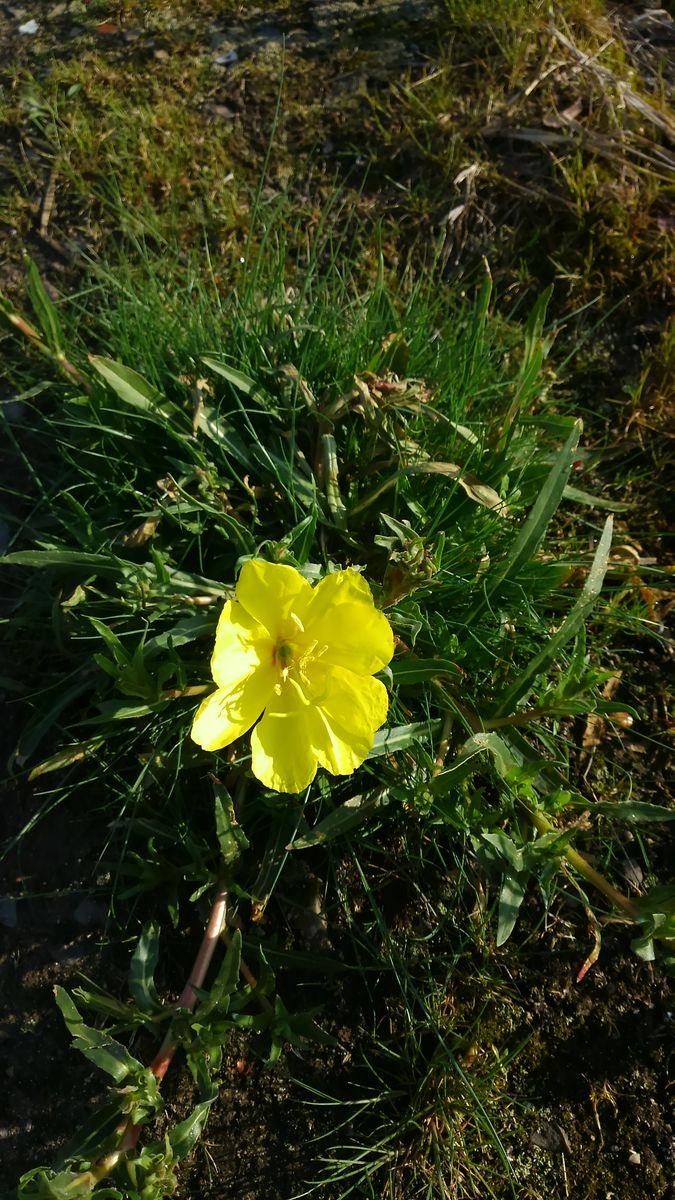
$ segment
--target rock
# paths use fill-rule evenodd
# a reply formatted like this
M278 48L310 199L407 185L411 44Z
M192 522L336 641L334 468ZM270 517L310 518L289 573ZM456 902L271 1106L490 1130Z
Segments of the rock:
M552 1153L571 1153L571 1147L568 1137L561 1126L553 1122L547 1122L530 1136L530 1145Z
M221 66L230 66L236 64L239 60L239 55L235 49L230 49L224 53L217 55L214 59L215 64Z

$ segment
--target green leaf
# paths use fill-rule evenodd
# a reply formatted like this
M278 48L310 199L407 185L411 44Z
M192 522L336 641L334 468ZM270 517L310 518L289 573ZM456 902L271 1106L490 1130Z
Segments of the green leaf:
M115 662L118 666L123 667L129 664L131 657L118 637L109 627L106 623L97 618L89 615L88 619L97 631L109 650L112 654Z
M510 872L505 874L499 896L498 925L496 939L497 946L501 946L508 940L515 926L520 908L525 895L528 872L518 873Z
M93 571L98 575L116 576L129 565L111 555L102 555L71 550L70 549L53 549L18 551L2 556L0 562L39 568L49 567L80 568L88 572Z
M149 922L144 928L139 938L130 963L128 982L130 992L139 1009L149 1015L157 1013L162 1008L154 981L154 974L159 954L159 926L153 922Z
M191 1152L202 1133L207 1121L210 1109L218 1094L218 1089L214 1086L211 1095L197 1104L189 1116L169 1131L168 1137L175 1159L180 1159L187 1156Z
M653 936L647 934L632 940L630 944L631 948L642 961L651 962L655 960L656 955Z
M298 827L303 820L302 807L292 803L275 814L275 820L270 823L266 845L260 861L260 870L250 890L256 914L262 914L272 894L282 871L288 855L287 845L295 837Z
M84 1161L95 1159L115 1141L119 1139L119 1128L121 1115L119 1102L112 1102L100 1108L78 1128L76 1133L59 1154L58 1168Z
M406 749L418 742L430 741L441 728L441 721L437 719L425 722L421 722L381 729L375 735L373 746L367 756L368 760L384 755L392 754Z
M635 898L634 905L644 913L650 914L657 912L675 916L675 884L666 884L652 887L645 895Z
M316 509L319 498L314 477L309 478L294 467L289 461L260 444L251 446L251 456L267 474L277 481L288 497L299 502L312 510Z
M498 855L514 873L522 872L524 867L523 852L504 832L482 833L482 839L496 849Z
M403 685L412 684L447 675L456 680L461 680L462 673L458 666L446 659L414 659L410 658L391 662L390 667L394 683Z
M248 840L236 819L233 803L228 791L222 784L214 783L214 802L216 833L223 861L228 866L235 862L249 845Z
M341 528L346 524L347 511L341 496L339 484L339 466L336 441L332 434L326 433L321 436L324 473L324 486L327 503L337 526Z
M638 801L612 802L592 802L574 798L569 802L577 806L607 817L634 823L664 822L675 821L675 809Z
M608 510L614 512L622 512L630 510L632 505L628 503L616 501L602 497L595 496L587 492L570 485L564 487L563 498L578 504L587 506L598 509Z
M469 756L486 751L491 754L496 768L499 775L504 779L513 769L522 765L505 741L498 734L491 732L480 732L475 734L465 742L461 748L458 758L460 762Z
M369 970L360 964L346 962L341 959L315 953L280 948L266 944L263 948L259 941L251 936L244 936L242 944L246 954L259 954L262 950L271 967L330 977L339 974ZM379 966L369 969L381 970Z
M220 1016L227 1013L229 1006L229 1000L236 990L239 984L242 943L242 936L240 930L235 930L232 937L224 958L206 998L199 1004L195 1016L196 1021L202 1026L208 1015L214 1012Z
M248 471L252 470L252 461L248 449L240 436L228 427L212 405L203 405L199 410L197 416L197 428L211 440L221 446L225 452L241 467Z
M272 1040L272 1048L268 1061L275 1062L278 1058L284 1042L301 1047L308 1042L330 1047L334 1047L338 1043L335 1038L320 1028L313 1019L313 1012L288 1012L280 996L276 995L274 1007L274 1018L269 1029Z
M224 378L243 394L249 397L253 396L261 390L256 381L242 372L210 356L203 356L201 360L207 367Z
M288 844L287 851L303 849L333 841L366 821L380 809L386 807L390 802L391 798L387 789L379 789L373 794L356 796L348 800L308 832Z
M609 559L613 526L613 521L610 516L606 522L590 569L580 596L560 628L533 659L505 693L494 712L493 717L502 717L512 713L522 698L530 692L534 680L553 663L563 646L575 636L585 621L601 592Z
M38 1167L29 1171L21 1177L16 1194L17 1200L82 1200L82 1198L91 1196L95 1184L93 1180L85 1175L82 1179L81 1173L69 1171L55 1172L47 1168ZM116 1189L104 1187L96 1190L96 1200L124 1200L123 1193ZM74 1187L77 1180L81 1181Z
M57 354L63 354L64 342L60 320L56 307L47 292L38 270L32 259L26 255L25 260L27 275L27 289L37 321L49 348Z
M550 284L537 299L530 312L527 319L522 359L518 376L515 385L514 397L504 420L497 448L503 450L508 443L515 428L518 415L531 407L531 401L539 391L539 377L541 369L553 343L553 336L543 336L543 328L547 310L553 288Z
M531 561L542 540L549 523L560 503L572 465L582 428L582 421L576 421L565 444L559 453L529 514L503 563L495 566L485 579L483 592L466 619L469 624L488 606L490 599L505 580L514 576Z
M171 646L176 649L202 637L213 637L217 623L217 614L213 605L214 612L206 615L199 613L191 615L176 622L170 629L147 640L145 644L145 648L148 656L153 655Z
M156 412L163 399L161 393L139 374L132 369L112 360L97 356L89 356L90 363L101 376L110 386L120 399L129 405L143 412Z
M55 997L69 1031L73 1037L73 1048L79 1050L88 1059L101 1069L112 1076L116 1083L121 1083L130 1073L145 1072L143 1065L129 1053L127 1049L105 1032L87 1026L71 998L63 988L58 985L55 989Z
M94 753L105 741L99 737L72 744L43 761L30 771L28 778L30 782L45 774L62 769L84 759Z
M290 553L300 566L304 566L309 558L314 540L318 517L318 511L316 507L312 512L308 513L283 540Z

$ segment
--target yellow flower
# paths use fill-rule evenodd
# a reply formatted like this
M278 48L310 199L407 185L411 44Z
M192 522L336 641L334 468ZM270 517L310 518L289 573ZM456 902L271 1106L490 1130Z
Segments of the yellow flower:
M383 684L371 676L389 662L393 653L393 633L385 616L375 609L369 586L358 572L349 569L327 576L314 588L292 567L251 559L243 565L233 600L226 602L219 621L211 664L217 689L197 710L191 733L193 740L209 752L223 748L255 725L251 735L252 771L266 786L281 792L300 792L312 782L319 765L334 774L350 774L364 761L387 714L388 696Z

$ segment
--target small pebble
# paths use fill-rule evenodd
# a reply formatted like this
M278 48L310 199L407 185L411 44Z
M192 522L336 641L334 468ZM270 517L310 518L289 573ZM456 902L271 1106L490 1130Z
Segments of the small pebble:
M218 65L228 66L233 65L239 61L239 56L235 49L231 49L225 53L215 57L214 62Z
M19 26L18 33L25 35L33 35L37 33L39 29L39 24L33 19L31 19Z

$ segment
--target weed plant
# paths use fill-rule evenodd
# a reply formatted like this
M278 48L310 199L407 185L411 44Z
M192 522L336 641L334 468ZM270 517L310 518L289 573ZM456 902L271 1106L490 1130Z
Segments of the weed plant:
M675 912L672 887L627 898L581 854L600 831L610 841L615 822L672 820L673 812L629 797L615 802L591 800L569 784L570 732L580 714L626 721L626 706L606 697L603 644L614 626L650 624L632 568L611 556L612 496L590 497L570 482L585 456L581 424L557 398L544 293L520 324L493 307L488 276L467 299L430 280L392 296L381 268L366 291L355 291L347 243L316 243L308 259L289 260L280 221L264 213L265 235L249 246L226 294L193 260L157 261L148 251L138 267L101 272L68 302L53 303L32 264L28 265L29 316L3 302L9 381L1 408L10 532L3 568L11 593L4 612L5 687L21 715L12 769L35 783L35 823L55 807L96 827L119 920L144 925L131 963L129 1004L91 984L56 996L76 1047L113 1078L109 1103L53 1166L23 1176L19 1197L160 1198L175 1189L175 1163L194 1148L215 1098L223 1044L233 1029L257 1032L274 1060L286 1045L333 1044L316 1012L289 1010L276 988L273 967L291 963L311 976L356 968L373 1008L370 1080L348 1097L324 1146L325 1171L312 1187L337 1196L474 1197L516 1195L497 1110L509 1055L473 1058L470 1021L453 1024L453 997L471 954L476 988L493 986L489 956L510 937L527 890L536 884L544 909L561 893L600 927L607 918L631 923L637 953L671 962ZM313 582L333 567L362 568L396 635L396 655L383 677L391 693L389 717L363 767L351 778L319 778L301 797L269 793L252 778L247 737L219 755L205 754L188 738L195 707L211 686L208 664L217 616L243 561L252 556L293 565ZM263 928L265 917L293 903L288 877L299 857L310 864L351 939L351 964L289 947ZM227 944L213 978L194 971L177 1005L160 998L154 982L161 920L179 928L206 899L211 903L204 972L221 931ZM162 1106L159 1083L178 1046L185 1051L198 1094L193 1114L153 1141L152 1123ZM384 876L402 893L396 921L381 900ZM593 642L584 632L593 610Z

